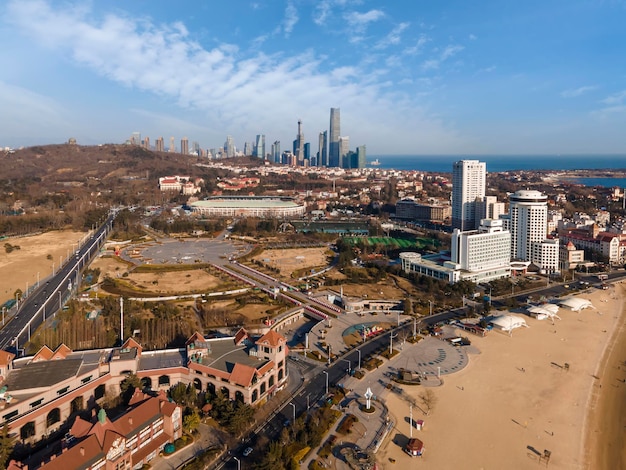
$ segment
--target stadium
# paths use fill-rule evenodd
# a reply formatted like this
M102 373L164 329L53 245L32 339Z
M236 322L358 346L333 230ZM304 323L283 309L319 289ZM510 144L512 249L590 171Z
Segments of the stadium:
M204 200L193 202L190 206L193 211L204 216L231 217L255 217L286 218L302 216L305 213L306 205L297 203L293 198L242 196L236 197L215 197Z

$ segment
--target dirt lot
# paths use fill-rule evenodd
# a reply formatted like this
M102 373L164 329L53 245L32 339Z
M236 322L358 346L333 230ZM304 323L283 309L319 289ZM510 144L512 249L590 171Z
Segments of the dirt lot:
M318 247L316 248L306 248L286 249L266 250L254 259L272 267L280 269L280 275L289 278L293 273L297 271L299 276L305 275L307 270L309 274L311 269L319 269L325 267L328 263L329 249L325 247Z
M38 276L41 283L52 273L53 265L56 271L59 266L60 257L64 262L76 250L77 242L87 235L83 232L67 231L56 231L25 237L3 239L0 251L0 302L4 302L14 297L14 293L18 289L24 291L27 287L32 288L37 282ZM19 249L14 249L10 253L6 252L7 243L15 247L19 245Z
M198 293L213 289L219 285L221 281L213 276L202 270L196 270L192 271L182 271L147 273L131 273L124 279L134 287L143 291L153 292L156 294L175 294Z

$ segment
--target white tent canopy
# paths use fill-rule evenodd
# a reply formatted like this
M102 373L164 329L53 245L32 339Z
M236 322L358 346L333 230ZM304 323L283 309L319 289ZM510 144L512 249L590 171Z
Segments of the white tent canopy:
M531 316L535 317L536 319L541 320L549 318L553 319L554 318L561 319L557 314L558 310L558 306L554 304L542 304L544 305L532 306L527 309L527 310Z
M582 310L586 308L595 308L589 300L577 297L571 297L560 301L559 305L570 309L573 311L578 311Z
M496 317L490 321L494 326L504 331L509 332L516 328L523 327L529 328L524 318L509 314Z

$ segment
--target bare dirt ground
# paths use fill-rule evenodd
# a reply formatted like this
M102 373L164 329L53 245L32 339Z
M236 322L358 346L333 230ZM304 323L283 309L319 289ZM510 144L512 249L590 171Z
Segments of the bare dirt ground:
M286 249L266 250L258 256L253 259L273 267L280 269L280 274L285 277L290 277L295 272L310 271L312 269L326 267L328 263L329 249L324 247L306 248Z
M102 282L106 277L115 278L121 277L124 273L128 271L129 267L126 263L122 262L118 257L112 256L101 256L95 259L92 263L90 267L94 269L100 269L100 274L97 282Z
M218 286L221 281L215 277L202 270L196 270L192 271L180 271L149 273L131 273L124 279L135 288L148 292L153 292L156 294L174 294L197 293L205 292Z
M53 267L57 271L60 261L64 262L75 251L78 242L85 237L86 233L67 230L68 231L54 231L26 237L10 238L3 240L0 249L0 303L12 299L17 289L24 291L27 287L32 288L37 282L38 277L41 284L52 273ZM7 243L13 246L21 247L7 254L5 247Z
M415 288L406 280L399 278L395 278L392 280L385 280L377 283L369 284L342 284L344 294L351 297L365 297L373 299L402 299L409 293L415 293ZM338 290L338 286L333 286L333 290Z

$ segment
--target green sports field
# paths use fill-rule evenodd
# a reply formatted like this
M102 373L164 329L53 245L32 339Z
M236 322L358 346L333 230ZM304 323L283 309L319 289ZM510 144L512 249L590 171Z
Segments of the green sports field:
M415 248L422 249L428 246L439 246L440 241L430 238L419 238L412 240L402 239L390 237L347 237L343 240L353 245L362 244L371 246L382 245L392 249L399 248Z

